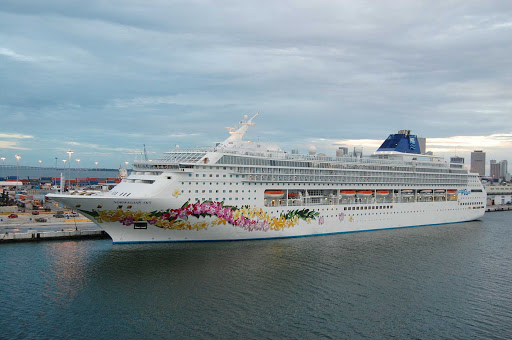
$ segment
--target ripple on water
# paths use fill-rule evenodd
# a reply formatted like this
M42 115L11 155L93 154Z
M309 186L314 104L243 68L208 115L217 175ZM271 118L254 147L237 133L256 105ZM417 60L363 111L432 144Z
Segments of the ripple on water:
M512 332L512 269L511 229L508 224L509 212L488 214L480 221L451 225L306 238L243 242L113 245L107 240L6 244L0 246L1 285L0 328L6 338L82 338L99 337L154 338L158 337L317 338L391 337L408 338L508 338Z

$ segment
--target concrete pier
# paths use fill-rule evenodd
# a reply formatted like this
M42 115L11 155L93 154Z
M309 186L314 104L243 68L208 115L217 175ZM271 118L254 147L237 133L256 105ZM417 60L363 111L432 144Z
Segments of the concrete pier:
M52 215L56 212L40 212L39 216L28 213L19 213L17 218L10 218L4 213L0 213L0 244L8 242L60 240L71 239L104 238L110 238L107 234L91 221L83 216L69 218L57 218ZM46 222L37 222L36 218L45 218Z
M75 239L89 239L91 238L106 239L110 238L104 231L100 230L76 230L72 229L70 230L62 230L42 231L32 230L20 232L10 232L0 233L0 243L7 242L36 241L56 240Z
M486 212L504 211L508 211L512 210L512 205L491 205L486 207Z

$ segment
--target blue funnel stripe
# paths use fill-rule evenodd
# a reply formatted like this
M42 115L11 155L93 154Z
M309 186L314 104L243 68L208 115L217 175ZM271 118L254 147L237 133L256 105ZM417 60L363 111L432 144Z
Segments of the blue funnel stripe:
M391 134L382 144L377 151L393 151L405 153L420 154L420 147L416 135L395 134Z

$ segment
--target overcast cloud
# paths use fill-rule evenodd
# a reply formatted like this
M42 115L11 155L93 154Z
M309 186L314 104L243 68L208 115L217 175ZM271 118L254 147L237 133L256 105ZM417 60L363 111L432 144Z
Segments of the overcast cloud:
M72 148L82 167L92 167L95 161L114 167L125 161L132 161L145 142L151 152L160 153L178 144L183 147L210 145L227 137L226 126L232 126L246 114L261 112L247 138L272 140L287 149L315 144L319 150L331 154L338 145L363 145L368 154L389 134L403 128L428 138L428 147L447 157L456 153L467 157L473 148L483 148L491 158L511 160L512 134L512 1L205 1L18 1L3 0L0 6L0 153L7 158L6 163L15 164L14 153L22 154L22 163L35 166L39 159L50 166L55 157L67 158L65 150Z

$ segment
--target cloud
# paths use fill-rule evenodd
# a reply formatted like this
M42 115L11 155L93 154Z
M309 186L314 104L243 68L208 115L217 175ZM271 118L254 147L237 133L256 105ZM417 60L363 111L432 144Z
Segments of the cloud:
M32 57L19 54L9 49L5 48L0 48L0 55L2 55L8 57L17 61L28 62L35 62L36 59Z
M116 147L114 147L104 146L92 143L87 143L79 142L70 141L63 143L65 144L76 147L81 149L80 153L81 152L88 152L87 150L83 151L83 149L92 149L98 152L103 151L118 152L122 153L139 154L141 153L141 150L135 149ZM67 149L59 149L63 151L67 151Z
M6 149L25 150L31 150L30 148L22 147L17 144L17 142L9 141L4 141L0 140L0 149Z
M0 104L3 131L15 131L35 137L23 140L24 146L36 149L32 158L62 156L55 146L67 140L85 145L64 144L84 152L106 153L101 163L118 162L116 152L135 152L135 146L151 143L154 152L162 152L178 142L183 147L209 144L226 139L225 126L230 126L245 114L261 112L256 129L250 131L256 139L273 140L284 147L320 143L332 150L335 142L365 143L367 149L375 149L389 132L408 128L432 141L449 136L484 136L468 145L468 149L478 144L494 150L502 145L495 142L511 131L512 98L511 35L512 2L471 2L393 1L317 1L295 0L284 3L272 1L215 2L203 1L112 1L90 0L86 5L57 0L41 1L3 0L0 15L0 89ZM441 141L431 147L446 150L459 142L455 140Z
M33 63L40 62L54 61L58 61L58 59L50 56L30 56L17 53L14 51L10 49L2 47L0 47L0 56L4 56L16 61L23 62Z
M0 138L4 138L21 139L30 139L35 137L31 135L26 135L14 133L0 133Z

